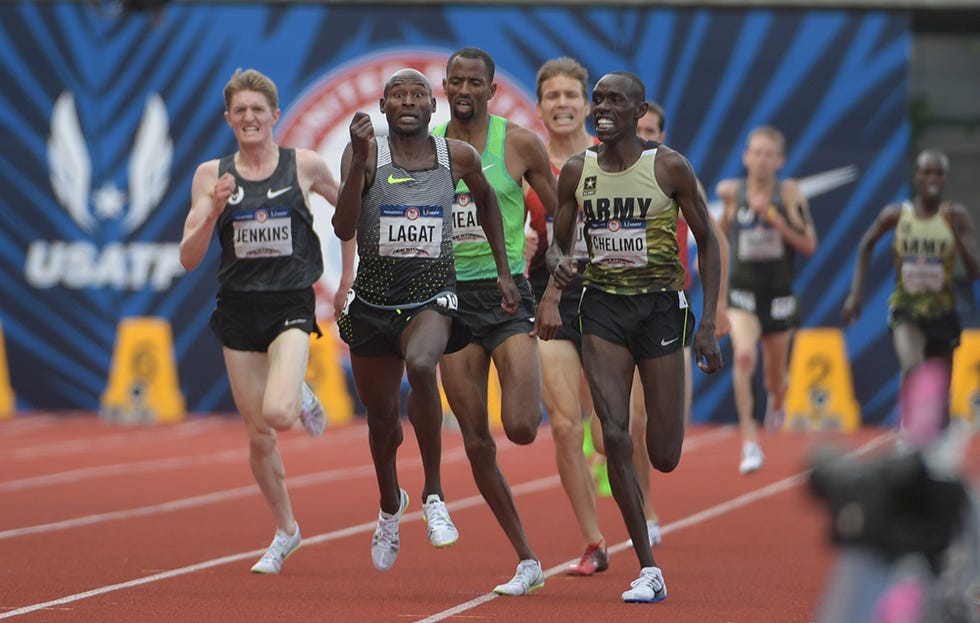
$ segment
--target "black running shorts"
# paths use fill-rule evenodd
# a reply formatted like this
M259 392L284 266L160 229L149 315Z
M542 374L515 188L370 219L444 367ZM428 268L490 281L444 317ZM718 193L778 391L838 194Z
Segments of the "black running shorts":
M958 313L952 312L932 318L917 317L902 309L890 309L888 321L889 329L893 329L899 323L911 323L922 331L926 338L926 346L925 353L926 357L949 357L960 344L962 331Z
M393 355L403 358L405 354L401 350L401 336L413 318L423 311L432 310L451 317L452 321L449 340L443 353L449 354L463 348L469 343L471 332L456 312L435 302L406 309L390 309L375 307L352 295L338 322L338 327L341 338L348 344L352 353L364 357L377 357Z
M316 322L315 307L316 303L314 291L312 287L301 290L269 292L218 291L216 308L210 317L210 327L223 346L233 350L265 352L278 335L289 329L298 329L310 334L323 335Z
M763 335L785 331L799 326L799 300L793 293L778 296L749 290L731 289L728 294L728 308L744 310L757 316Z
M579 308L580 331L584 335L592 335L625 347L638 359L654 358L670 354L688 345L695 328L695 316L689 308L684 291L670 291L631 295L612 294L593 288L586 287Z
M513 278L520 294L520 301L516 315L510 315L501 308L501 297L497 289L496 280L463 281L457 282L457 292L459 300L459 313L472 332L471 342L480 344L487 352L492 352L510 336L522 333L528 334L532 331L535 308L534 300L530 285L524 275L515 275Z

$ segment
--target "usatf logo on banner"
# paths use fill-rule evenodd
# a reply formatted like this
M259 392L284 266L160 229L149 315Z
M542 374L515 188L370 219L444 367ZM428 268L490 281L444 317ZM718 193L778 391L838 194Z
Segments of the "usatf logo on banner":
M70 289L105 288L120 290L141 290L149 286L158 291L168 289L174 278L184 273L179 261L179 244L172 242L127 242L123 240L140 227L158 206L169 186L173 147L166 107L161 97L155 93L148 99L134 140L128 166L128 188L122 190L112 180L94 180L89 150L81 126L73 94L66 91L59 96L53 107L47 151L51 189L58 202L87 239L65 240L35 240L28 247L25 264L25 280L33 287L43 289L61 285Z

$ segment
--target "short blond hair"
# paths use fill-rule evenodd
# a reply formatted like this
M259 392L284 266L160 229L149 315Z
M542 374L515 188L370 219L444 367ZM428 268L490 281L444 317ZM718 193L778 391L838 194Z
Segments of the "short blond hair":
M755 128L749 133L747 142L751 141L752 138L757 135L766 137L776 143L780 153L785 153L785 140L784 136L779 130L772 126L764 125Z
M265 96L272 111L278 110L279 106L278 94L276 85L269 77L254 69L243 70L238 67L224 89L224 96L226 109L230 108L232 98L238 93L244 91L254 91Z

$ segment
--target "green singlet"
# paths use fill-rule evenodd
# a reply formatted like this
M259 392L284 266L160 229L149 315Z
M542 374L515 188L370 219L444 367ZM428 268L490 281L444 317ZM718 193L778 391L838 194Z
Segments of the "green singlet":
M511 274L523 274L525 267L524 249L525 243L524 228L525 210L522 186L509 175L505 162L505 144L507 119L491 114L485 150L481 155L484 174L495 191L501 212L508 260ZM461 281L472 281L497 278L496 266L490 247L478 218L473 199L465 183L460 179L456 189L456 198L453 208L453 237L457 279ZM446 136L447 122L433 128L433 136Z

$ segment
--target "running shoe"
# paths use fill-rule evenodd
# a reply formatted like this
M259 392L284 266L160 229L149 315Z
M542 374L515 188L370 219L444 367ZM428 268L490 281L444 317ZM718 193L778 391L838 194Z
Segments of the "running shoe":
M381 571L385 571L391 568L397 558L400 549L399 530L399 523L408 505L409 499L407 494L404 490L400 490L401 502L399 510L394 514L390 514L383 511L379 511L378 523L373 536L371 548L372 560L375 568Z
M274 538L267 551L251 569L251 573L266 574L278 574L285 560L301 546L301 537L298 523L294 535L289 535L281 530L277 530Z
M764 462L764 456L758 444L750 441L743 444L742 455L739 470L740 474L747 474L759 470L762 466Z
M566 574L578 576L590 576L607 569L609 565L604 539L594 544L589 544L578 562L569 566L566 570Z
M316 395L305 381L302 385L301 418L302 424L305 429L311 436L316 437L323 433L325 426L325 413L322 405Z
M784 409L774 410L767 410L764 417L764 426L766 430L773 432L778 432L782 430L784 426L785 417L785 413Z
M514 577L506 583L496 586L493 592L500 595L519 596L527 594L543 586L545 578L539 561L533 559L521 560L517 567L517 571Z
M631 588L622 594L623 601L629 603L655 603L667 599L667 592L665 582L660 568L656 567L646 567L641 569L641 573L638 579L634 580L631 584Z
M649 519L646 521L649 540L651 546L659 545L662 541L662 536L661 529L657 520Z
M646 523L648 533L648 537L651 547L658 545L662 542L662 536L661 529L657 520L647 518ZM627 542L628 545L632 546L633 542L630 538Z
M435 547L440 548L449 547L458 541L459 534L450 517L447 507L437 494L430 494L423 505L423 517L427 524L427 534L431 544Z

